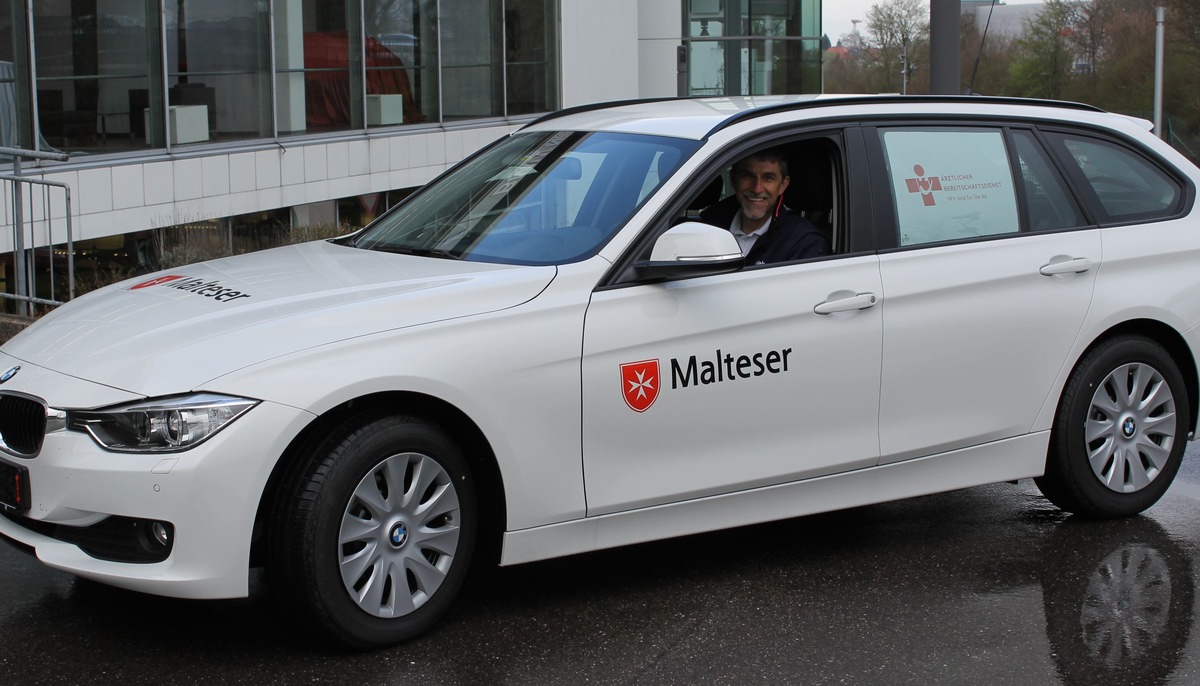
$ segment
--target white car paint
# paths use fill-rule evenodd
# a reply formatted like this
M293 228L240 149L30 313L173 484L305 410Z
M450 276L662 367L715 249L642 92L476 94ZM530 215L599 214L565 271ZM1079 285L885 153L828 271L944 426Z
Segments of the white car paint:
M960 244L880 256L880 266L885 294L883 376L880 395L880 441L883 462L892 462L1029 433L1046 396L1075 343L1091 301L1102 250L1097 232L1080 231L1032 235L1000 241ZM1079 273L1045 277L1039 269L1068 257L1091 259L1095 267Z
M1147 320L1183 335L1193 360L1200 349L1199 211L1171 221L847 257L678 281L596 289L695 173L756 132L908 114L1089 124L1124 136L1176 165L1195 187L1200 172L1134 122L1114 115L1022 105L830 99L825 106L761 114L726 126L729 117L774 100L731 98L631 105L549 117L526 131L619 131L706 141L593 257L560 265L509 265L387 254L321 242L185 267L112 286L61 308L2 347L0 370L22 367L0 390L43 398L51 408L98 408L142 398L202 390L254 398L262 403L194 449L164 456L108 453L79 431L51 431L36 459L2 458L28 467L32 488L31 521L79 527L115 515L172 521L178 529L172 557L157 564L118 563L89 557L73 545L0 516L0 533L33 549L47 565L127 588L181 597L232 597L246 594L253 526L276 462L307 425L340 405L378 393L406 393L453 407L478 427L497 466L507 510L502 563L515 563L1042 474L1057 400L1075 363L1099 335L1128 321ZM717 352L750 360L736 379L668 389L672 359L702 363ZM653 407L639 412L626 405L620 364L659 360L660 385ZM1097 266L1075 274L1045 277L1038 269L1066 258L1085 258ZM819 314L821 304L853 302L831 314Z
M588 310L583 349L584 453L589 515L608 513L874 466L879 456L877 405L862 399L878 397L883 320L880 306L848 311L842 316L816 314L818 304L853 295L881 293L878 258L867 256L816 265L793 265L659 285L647 285L596 293ZM658 361L656 399L651 412L630 412L622 396L620 364L650 359Z
M555 269L466 262L439 263L428 259L351 249L319 241L256 253L251 259L229 258L172 269L164 273L117 284L46 315L35 328L20 333L3 347L11 356L79 377L149 396L196 389L218 375L293 352L379 332L504 309L536 297L554 277Z

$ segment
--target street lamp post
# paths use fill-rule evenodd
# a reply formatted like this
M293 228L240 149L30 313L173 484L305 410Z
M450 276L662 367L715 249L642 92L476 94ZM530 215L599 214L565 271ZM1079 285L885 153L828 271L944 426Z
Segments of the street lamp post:
M1156 7L1156 39L1155 62L1154 93L1154 128L1160 139L1166 139L1166 133L1163 127L1163 114L1162 110L1165 30L1165 7Z
M961 71L960 60L961 38L961 0L930 0L930 53L929 58L930 80L930 93L946 95L961 93Z

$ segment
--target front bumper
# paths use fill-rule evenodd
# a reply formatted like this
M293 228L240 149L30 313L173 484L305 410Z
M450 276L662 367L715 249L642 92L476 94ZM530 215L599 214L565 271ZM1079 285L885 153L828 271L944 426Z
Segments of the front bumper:
M272 470L292 437L313 418L308 412L264 401L198 447L179 453L154 455L120 454L103 451L85 434L63 430L47 434L40 455L29 460L3 456L7 462L23 465L29 469L30 511L0 518L0 534L32 550L38 559L49 566L114 586L161 595L185 598L226 598L247 596L251 538L258 506ZM100 559L72 542L71 527L100 527L124 517L135 522L166 522L172 526L171 554L159 562L127 562Z

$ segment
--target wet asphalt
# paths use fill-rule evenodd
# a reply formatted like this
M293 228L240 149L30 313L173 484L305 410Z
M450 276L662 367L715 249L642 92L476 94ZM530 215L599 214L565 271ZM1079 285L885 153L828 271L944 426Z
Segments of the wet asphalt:
M269 581L256 577L252 598L228 601L181 601L116 590L44 568L12 547L0 546L0 684L890 684L1200 684L1200 643L1196 589L1200 568L1200 444L1192 443L1179 478L1163 500L1141 517L1100 523L1067 516L1042 499L1031 481L980 488L480 573L474 577L450 616L430 633L403 646L364 654L341 651L293 628L269 592Z

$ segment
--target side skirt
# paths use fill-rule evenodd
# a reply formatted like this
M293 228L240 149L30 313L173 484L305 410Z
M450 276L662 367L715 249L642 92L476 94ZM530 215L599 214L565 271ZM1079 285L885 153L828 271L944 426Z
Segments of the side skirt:
M510 565L703 532L719 528L723 529L795 517L1043 475L1050 432L1045 431L931 456L812 479L669 504L507 532L504 537L501 565Z

